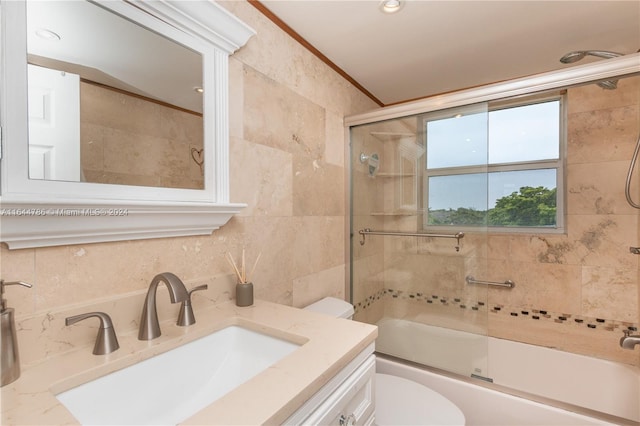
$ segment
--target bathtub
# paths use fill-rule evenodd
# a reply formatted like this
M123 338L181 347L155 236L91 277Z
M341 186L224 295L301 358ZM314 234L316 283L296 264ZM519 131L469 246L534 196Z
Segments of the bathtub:
M410 379L423 384L443 395L454 403L464 412L468 425L573 425L636 424L640 421L640 369L627 365L532 345L417 323L401 319L384 318L378 322L379 336L375 344L378 351L377 371ZM488 381L473 379L458 370L480 372ZM440 370L425 368L416 363L457 372L453 375Z

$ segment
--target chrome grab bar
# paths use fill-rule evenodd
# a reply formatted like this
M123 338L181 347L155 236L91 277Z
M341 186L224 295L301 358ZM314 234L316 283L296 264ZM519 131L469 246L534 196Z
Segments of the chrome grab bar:
M445 238L455 238L457 241L456 251L460 251L460 239L466 235L462 232L458 232L455 234L442 234L420 233L397 232L377 231L372 230L369 228L365 228L358 231L362 237L360 242L360 246L365 244L365 235L372 235L395 236L422 237Z
M515 284L512 280L507 280L503 282L495 282L489 281L477 280L472 276L468 275L465 279L468 285L469 284L487 285L490 286L503 287L512 288L516 285Z

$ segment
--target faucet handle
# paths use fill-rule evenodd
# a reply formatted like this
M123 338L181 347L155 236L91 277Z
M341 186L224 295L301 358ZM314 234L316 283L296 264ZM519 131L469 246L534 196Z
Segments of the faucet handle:
M104 355L113 352L119 348L119 345L111 319L108 314L101 312L92 312L69 317L65 318L65 325L69 326L79 321L92 317L98 317L100 320L100 326L94 347L93 352L94 355Z
M191 303L191 294L196 291L208 289L208 285L204 284L196 287L188 291L188 295L187 299L182 302L179 313L177 323L178 326L187 326L195 324L196 321Z
M0 286L2 287L2 291L4 291L4 286L11 285L19 285L30 288L32 287L32 285L28 283L21 281L5 282L5 281L0 279Z
M628 328L622 330L624 335L624 336L620 338L620 346L624 349L629 349L633 350L635 346L640 344L640 334L633 335L632 333L637 330Z
M204 284L199 286L192 288L194 289L189 290L188 292L189 298L193 292L201 290L205 290L208 289L208 285L206 284Z

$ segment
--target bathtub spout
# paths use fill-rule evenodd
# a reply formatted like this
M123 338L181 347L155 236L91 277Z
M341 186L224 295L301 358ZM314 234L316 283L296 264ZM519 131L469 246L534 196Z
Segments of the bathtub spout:
M631 335L631 330L626 329L628 330L623 330L624 335L620 340L620 346L624 349L628 349L633 350L636 345L640 344L640 335Z

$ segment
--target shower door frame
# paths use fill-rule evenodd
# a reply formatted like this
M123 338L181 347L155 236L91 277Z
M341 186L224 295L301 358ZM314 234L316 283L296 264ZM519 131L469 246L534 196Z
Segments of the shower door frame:
M350 127L367 124L456 107L527 95L584 84L596 81L640 73L640 52L593 63L573 66L563 69L511 80L429 97L414 101L377 109L369 112L348 116L344 118L345 132L345 158L351 160L351 150ZM355 237L352 232L351 202L352 198L352 171L350 165L346 170L346 200L349 207L345 223L345 243L348 250L345 250L345 296L353 303L353 292L351 275L352 242Z
M594 63L573 66L565 69L543 73L498 83L428 97L423 99L382 108L368 112L344 117L344 122L348 136L350 127L365 124L445 109L455 107L509 98L573 86L614 77L622 77L640 72L640 53L635 53Z

